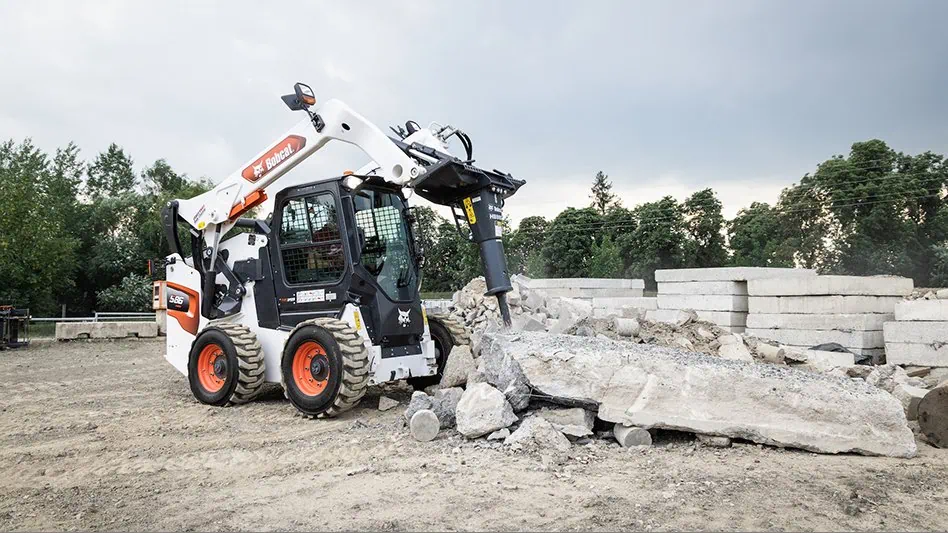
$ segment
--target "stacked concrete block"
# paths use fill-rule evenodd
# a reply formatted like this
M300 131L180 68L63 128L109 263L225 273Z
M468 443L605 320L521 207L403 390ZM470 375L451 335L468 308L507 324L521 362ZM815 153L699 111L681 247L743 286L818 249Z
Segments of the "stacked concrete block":
M149 338L158 336L158 322L57 322L55 332L57 340L94 339L117 339L129 337Z
M549 298L577 298L588 299L604 297L642 297L644 292L644 281L640 279L583 278L546 278L529 280L529 289L541 291Z
M791 347L808 348L821 344L836 343L863 358L871 358L875 362L880 361L884 352L883 323L893 320L895 305L913 292L912 279L899 277L813 276L789 279L779 278L753 280L748 283L748 301L747 334L776 341Z
M647 313L646 318L653 320L667 322L679 321L681 310L694 310L699 318L713 323L734 333L741 333L745 332L748 309L748 281L779 276L783 278L805 277L816 276L816 271L805 269L772 268L754 267L728 267L716 268L657 270L655 276L658 283L657 309Z
M939 299L935 300L925 300L903 301L895 304L894 321L884 323L884 336L887 362L895 364L940 367L948 367L948 299Z

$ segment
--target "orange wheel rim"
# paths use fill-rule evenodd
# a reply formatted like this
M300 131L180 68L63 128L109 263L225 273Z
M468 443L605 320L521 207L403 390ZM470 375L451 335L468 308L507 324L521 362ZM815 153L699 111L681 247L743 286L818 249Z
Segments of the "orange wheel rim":
M325 390L329 383L330 371L329 359L325 350L320 344L314 341L306 341L299 346L294 354L292 365L293 380L298 389L306 396L317 396Z
M202 387L207 391L211 393L215 393L221 390L225 384L227 368L226 356L223 352L222 348L216 343L212 343L205 346L200 353L198 358L197 365L198 380Z

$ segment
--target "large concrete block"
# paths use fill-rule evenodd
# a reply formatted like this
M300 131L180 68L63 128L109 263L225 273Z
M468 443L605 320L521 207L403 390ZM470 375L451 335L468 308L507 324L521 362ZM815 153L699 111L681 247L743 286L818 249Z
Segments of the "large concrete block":
M596 297L592 299L592 305L594 310L598 308L619 309L626 307L633 307L643 309L657 309L657 298L653 297Z
M896 321L948 321L948 300L923 300L904 301L898 302L895 307L894 313Z
M872 358L873 364L881 364L882 357L885 355L885 349L881 347L875 348L861 348L844 346L844 348L855 354L860 356ZM811 350L812 345L803 345L781 344L781 347L787 350L796 350L804 353Z
M700 282L661 282L657 284L659 294L679 294L692 295L696 294L707 295L747 295L747 282L739 281L702 281Z
M91 338L96 339L117 339L129 337L149 338L158 336L158 324L155 322L98 322L93 325Z
M820 344L831 343L837 343L848 348L880 348L884 347L883 331L856 331L850 332L831 330L802 330L780 329L768 329L746 328L746 334L765 339L769 339L788 345L813 347Z
M835 296L748 296L748 309L750 313L789 314L849 314L872 313L893 313L896 303L901 301L902 297L882 296Z
M542 278L529 280L529 288L536 289L565 288L582 288L586 289L590 288L603 289L644 289L644 280L640 279L587 278Z
M942 367L948 367L948 343L938 343L932 344L914 343L886 342L886 362L890 364L923 366Z
M917 343L929 344L937 343L948 344L948 321L943 321L939 322L886 322L884 325L884 334L886 342Z
M719 268L664 269L655 270L655 278L657 282L719 281L744 281L771 277L816 276L816 270L806 269L759 267L723 267Z
M531 288L531 293L535 292L543 294L546 298L578 298L589 299L599 297L642 297L644 290L640 288L586 288L568 287L566 288L547 288L539 289Z
M914 288L913 279L889 276L873 276L869 277L855 276L808 276L804 277L772 278L752 280L748 282L748 294L752 296L836 295L898 296L906 296L911 294Z
M747 297L736 295L691 295L669 294L658 294L657 299L659 309L686 309L714 311L748 311L748 306Z
M794 329L817 330L882 330L884 323L894 319L894 314L876 313L846 314L787 314L749 313L747 317L747 327L761 329Z
M84 338L91 338L93 326L92 322L58 322L55 326L55 336L57 340L72 340Z
M887 392L862 382L775 366L734 361L652 345L613 341L605 339L536 333L524 333L513 336L486 333L481 357L490 360L527 385L525 394L535 394L564 405L598 408L598 417L604 421L645 428L663 428L744 439L755 442L828 453L854 453L908 457L916 455L915 437L907 425L901 403Z
M696 310L699 319L721 326L726 326L745 327L748 315L746 312L715 311ZM659 322L674 323L680 319L680 311L672 309L658 309L646 311L646 319Z

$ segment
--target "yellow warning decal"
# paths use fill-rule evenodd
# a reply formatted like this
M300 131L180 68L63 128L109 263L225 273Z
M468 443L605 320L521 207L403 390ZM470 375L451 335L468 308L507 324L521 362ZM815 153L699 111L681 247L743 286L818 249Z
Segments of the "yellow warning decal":
M476 218L473 206L472 199L469 197L463 199L464 208L470 225L474 225L476 222Z
M360 313L357 311L353 311L354 323L355 328L357 331L361 330L361 324Z
M426 326L428 325L428 321L426 311L424 307L422 305L422 309L423 321Z

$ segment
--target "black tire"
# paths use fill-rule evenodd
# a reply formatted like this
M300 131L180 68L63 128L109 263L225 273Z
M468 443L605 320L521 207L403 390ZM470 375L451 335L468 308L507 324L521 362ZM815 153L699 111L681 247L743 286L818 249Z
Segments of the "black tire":
M406 381L416 390L421 390L430 386L440 384L449 354L455 345L470 345L470 336L466 329L461 322L448 315L429 315L428 320L429 333L435 344L435 355L438 368L436 375L410 378Z
M194 339L189 356L188 379L192 394L201 402L209 405L220 406L245 403L252 400L261 392L264 381L265 364L261 347L254 333L244 326L233 324L218 324L206 328ZM204 353L210 361L201 358Z
M300 323L291 334L284 348L281 364L281 375L285 395L303 415L313 417L334 417L355 407L364 395L369 381L369 363L368 354L357 331L341 320L329 318L317 318Z

